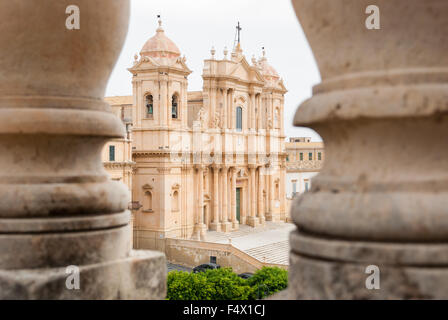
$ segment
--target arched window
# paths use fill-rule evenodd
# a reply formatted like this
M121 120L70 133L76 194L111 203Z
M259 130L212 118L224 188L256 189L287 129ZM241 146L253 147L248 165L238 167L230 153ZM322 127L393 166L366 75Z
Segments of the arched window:
M144 197L143 210L146 211L152 211L152 193L150 191L146 191Z
M179 193L176 189L173 193L172 206L172 211L179 211Z
M153 116L153 96L151 95L147 95L145 101L146 99L146 117L148 118L152 118Z
M238 131L242 131L242 107L238 106L236 109L236 130Z
M172 97L172 119L178 119L178 97L175 93Z

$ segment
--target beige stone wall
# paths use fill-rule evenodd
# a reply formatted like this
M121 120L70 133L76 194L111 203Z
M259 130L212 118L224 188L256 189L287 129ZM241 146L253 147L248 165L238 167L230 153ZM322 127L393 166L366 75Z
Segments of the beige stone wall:
M167 239L166 242L165 252L168 261L192 268L204 263L210 262L210 256L216 257L217 263L222 267L230 267L237 273L249 272L253 273L264 266L276 266L285 269L289 268L285 265L279 265L264 263L256 259L237 249L230 244L221 244L199 241L172 239Z

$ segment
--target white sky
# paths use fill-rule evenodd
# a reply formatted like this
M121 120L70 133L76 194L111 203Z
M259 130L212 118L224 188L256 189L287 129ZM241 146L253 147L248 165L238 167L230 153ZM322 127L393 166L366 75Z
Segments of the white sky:
M283 79L288 92L285 97L285 133L286 137L297 136L307 136L316 141L321 141L319 135L310 129L294 127L292 121L296 108L302 101L311 96L311 87L320 82L320 76L314 58L293 10L290 0L140 0L131 0L131 15L128 35L123 50L109 82L105 96L132 95L131 75L126 69L132 65L134 54L139 53L145 42L154 35L157 27L157 15L161 14L166 35L173 40L187 59L187 65L193 72L189 77L189 91L202 90L202 76L203 60L209 58L211 45L215 46L217 59L222 59L224 46L227 46L230 52L233 46L236 25L239 20L242 28L241 43L244 55L250 64L253 53L258 58L261 54L261 47L265 47L268 61L277 71Z

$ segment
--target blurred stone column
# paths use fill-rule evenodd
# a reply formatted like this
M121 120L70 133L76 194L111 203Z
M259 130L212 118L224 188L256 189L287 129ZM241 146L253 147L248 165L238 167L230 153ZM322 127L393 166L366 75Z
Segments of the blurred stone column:
M333 299L363 299L384 298L391 299L448 298L448 151L446 139L448 135L448 2L437 0L378 0L374 2L380 12L380 29L369 29L364 25L367 18L366 9L373 2L364 0L292 0L295 10L315 56L323 82L314 87L312 98L302 103L295 116L294 125L311 127L319 133L325 141L326 157L323 169L313 181L311 190L295 199L291 214L298 229L291 234L291 247L289 293L290 298ZM368 289L366 283L376 266L379 289Z
M38 2L0 0L0 7L0 100L0 258L0 299L164 299L166 268L163 254L149 251L130 252L130 214L127 208L130 199L126 185L110 181L101 161L101 150L107 140L125 136L124 126L103 100L106 85L126 37L129 14L129 1L89 0L76 0L81 16L80 30L69 30L65 27L66 9L73 2L64 0L42 0ZM79 278L79 290L70 290L65 283L70 275Z

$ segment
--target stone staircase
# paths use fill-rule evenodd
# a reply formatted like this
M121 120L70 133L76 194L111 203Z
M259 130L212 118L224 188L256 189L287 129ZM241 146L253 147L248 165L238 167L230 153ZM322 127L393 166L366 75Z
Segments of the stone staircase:
M276 264L285 265L289 265L289 241L285 240L280 242L274 243L252 248L244 251L249 255L264 263Z
M233 232L227 233L212 231L207 232L207 242L226 244L231 243L237 249L256 259L260 262L266 264L270 264L289 265L289 234L291 230L295 228L292 224L280 222L266 222L266 226L254 228L246 225L241 225L239 230Z

